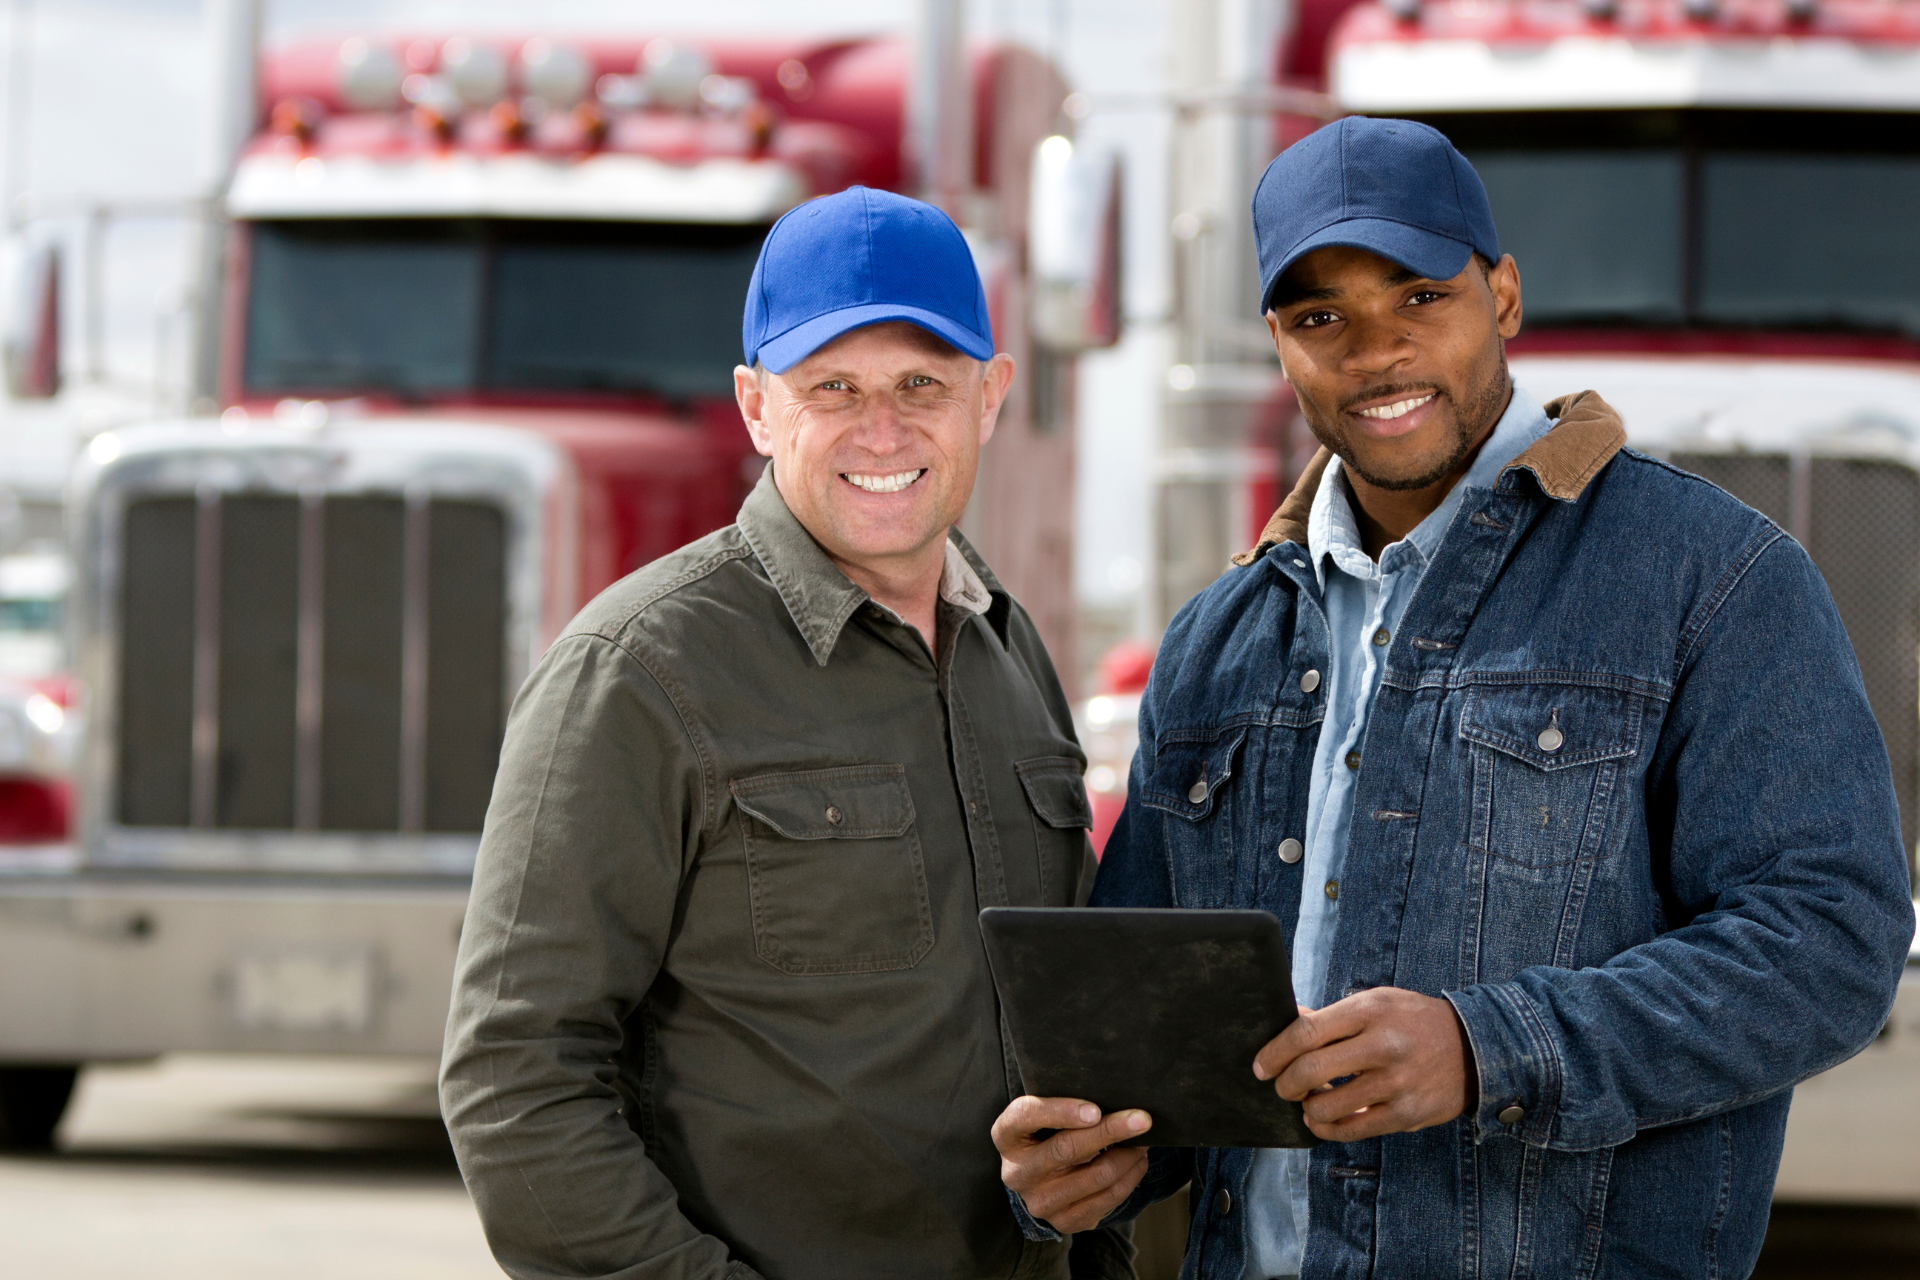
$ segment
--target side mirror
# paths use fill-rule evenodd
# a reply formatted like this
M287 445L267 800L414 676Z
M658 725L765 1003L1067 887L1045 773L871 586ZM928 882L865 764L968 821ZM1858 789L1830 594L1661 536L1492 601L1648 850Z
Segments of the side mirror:
M1121 333L1121 169L1118 156L1110 151L1091 152L1058 135L1041 140L1034 152L1030 189L1028 248L1033 285L1032 333L1041 345L1057 352L1074 352L1115 345Z
M60 386L60 253L55 244L18 242L10 248L9 292L4 331L0 336L0 363L4 363L7 391L14 399L48 399L56 395Z

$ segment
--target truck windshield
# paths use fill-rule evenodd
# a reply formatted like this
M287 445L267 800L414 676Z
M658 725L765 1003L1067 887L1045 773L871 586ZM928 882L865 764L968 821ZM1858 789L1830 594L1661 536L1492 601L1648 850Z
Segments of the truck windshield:
M244 372L246 390L267 395L332 395L375 392L424 397L478 393L650 393L674 398L732 394L732 370L740 358L740 314L764 227L412 219L260 222L252 226Z
M1920 130L1910 117L1756 111L1577 112L1428 117L1467 154L1486 184L1504 250L1520 263L1528 324L1669 324L1897 332L1920 337L1920 239L1912 234L1912 210L1920 206Z

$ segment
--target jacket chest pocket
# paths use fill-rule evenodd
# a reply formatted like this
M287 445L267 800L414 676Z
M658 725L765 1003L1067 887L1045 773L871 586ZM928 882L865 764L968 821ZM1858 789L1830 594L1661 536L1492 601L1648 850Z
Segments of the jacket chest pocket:
M1620 775L1639 754L1645 699L1611 688L1556 684L1531 684L1519 686L1479 686L1469 691L1462 711L1460 737L1469 743L1472 787L1469 844L1503 862L1538 870L1604 857L1620 845L1611 836L1609 817L1618 805Z
M1031 809L1042 906L1080 905L1091 886L1086 872L1091 860L1087 834L1092 826L1092 815L1079 760L1071 757L1041 757L1014 764Z
M910 968L933 946L934 934L925 865L903 765L874 765L773 774L731 781L729 787L742 818L756 954L779 971L797 975L861 973Z
M1171 732L1159 735L1153 769L1145 780L1139 800L1143 808L1158 811L1169 859L1176 907L1221 907L1230 900L1234 886L1233 830L1235 806L1251 809L1255 801L1244 795L1245 783L1235 779L1235 760L1248 731L1243 725L1215 732Z

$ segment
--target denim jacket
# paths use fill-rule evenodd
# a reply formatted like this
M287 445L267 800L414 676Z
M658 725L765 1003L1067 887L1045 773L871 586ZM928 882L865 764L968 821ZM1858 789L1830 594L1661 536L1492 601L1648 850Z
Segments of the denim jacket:
M1793 1084L1848 1058L1875 1036L1890 1008L1915 922L1889 764L1845 631L1812 561L1780 528L1707 482L1627 449L1618 416L1591 391L1547 404L1557 426L1505 468L1492 489L1469 489L1394 637L1364 743L1337 927L1321 1003L1382 984L1449 998L1469 1033L1478 1101L1451 1124L1314 1150L1303 1278L1743 1277L1762 1244ZM1105 850L1092 905L1267 909L1291 931L1301 895L1301 866L1276 856L1281 841L1302 837L1330 643L1303 527L1324 454L1238 565L1186 606L1168 629L1144 700L1126 810ZM1193 1231L1182 1280L1242 1280L1242 1204L1251 1151L1161 1149L1118 1220L1192 1181Z

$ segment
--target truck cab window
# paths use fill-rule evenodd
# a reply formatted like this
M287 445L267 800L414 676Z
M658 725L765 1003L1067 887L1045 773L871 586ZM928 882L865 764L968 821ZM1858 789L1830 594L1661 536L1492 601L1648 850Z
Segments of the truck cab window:
M1910 212L1920 201L1920 135L1895 113L1690 110L1483 112L1424 116L1458 145L1485 181L1504 249L1521 265L1528 325L1624 325L1799 328L1920 335L1920 243L1911 235Z
M765 227L620 223L395 219L257 223L253 230L244 382L249 393L298 395L391 394L404 398L528 393L651 394L673 399L731 395L731 371L739 359L739 313Z

